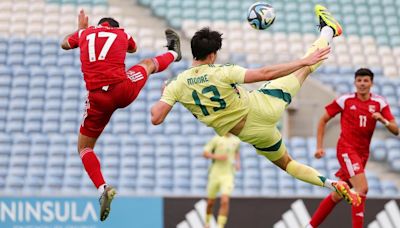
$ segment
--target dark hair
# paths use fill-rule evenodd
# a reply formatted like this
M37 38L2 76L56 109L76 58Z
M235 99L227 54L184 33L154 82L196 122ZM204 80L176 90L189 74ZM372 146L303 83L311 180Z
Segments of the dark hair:
M99 20L98 25L102 24L102 23L106 22L112 27L117 27L118 29L119 25L119 22L112 18L108 17L109 18L104 18L100 19L100 22Z
M208 27L205 27L195 33L191 40L191 47L193 58L196 60L204 60L209 54L214 53L221 49L222 43L222 33L215 31L210 30Z
M372 81L373 81L374 75L374 74L370 69L366 68L362 68L358 69L355 73L355 78L357 78L359 76L369 76L371 80Z

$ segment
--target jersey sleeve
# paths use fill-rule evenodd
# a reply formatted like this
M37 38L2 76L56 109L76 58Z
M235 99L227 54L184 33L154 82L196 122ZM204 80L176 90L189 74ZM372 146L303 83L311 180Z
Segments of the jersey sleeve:
M163 93L161 97L160 101L162 101L172 106L178 101L177 90L177 84L175 80L169 82L164 89Z
M390 106L388 105L387 105L382 109L381 113L383 117L389 121L391 121L395 119L392 113L391 112Z
M334 101L333 101L329 104L326 106L325 105L325 109L330 117L333 117L342 111L342 109L339 105L335 99Z
M217 144L218 136L214 136L204 147L203 151L210 152L212 152L210 153L214 152L214 150Z
M69 46L72 48L76 48L79 47L79 34L80 34L82 30L78 31L77 31L71 35L68 39Z
M126 33L127 34L128 42L128 50L131 50L136 48L136 44L133 38L130 34Z
M224 78L227 83L242 84L244 83L245 74L247 70L247 69L237 65L231 64L227 64L222 66L225 68L226 75L225 73L225 78Z

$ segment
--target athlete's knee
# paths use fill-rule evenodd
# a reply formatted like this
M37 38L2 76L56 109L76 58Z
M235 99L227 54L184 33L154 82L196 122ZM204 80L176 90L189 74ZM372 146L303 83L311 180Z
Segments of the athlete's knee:
M213 207L215 203L215 199L208 199L207 203L207 207L208 209L213 208Z
M361 186L357 188L356 187L356 191L360 194L364 196L367 195L368 191L369 190L367 185L362 185L364 186Z
M286 172L287 166L292 159L287 152L287 150L283 155L282 157L275 161L273 161L273 163L283 170L285 170Z
M221 201L220 204L221 202L221 207L228 207L229 205L229 196L225 195L221 196Z
M92 138L84 135L80 133L78 137L78 142L77 149L78 154L80 154L82 150L87 149L87 148L94 149L95 144L97 140L97 138Z

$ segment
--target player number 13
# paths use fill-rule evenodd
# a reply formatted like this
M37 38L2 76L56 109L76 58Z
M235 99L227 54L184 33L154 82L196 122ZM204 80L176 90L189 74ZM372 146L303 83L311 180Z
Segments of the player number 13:
M360 127L366 127L367 117L368 116L363 115L359 115Z
M219 103L220 106L218 107L213 107L213 110L216 111L223 109L225 109L226 105L226 104L225 100L220 98L220 94L217 88L218 87L212 86L205 87L202 91L202 94L205 94L211 92L213 93L213 95L210 99L211 101ZM200 99L196 91L194 90L193 89L192 96L196 105L200 107L202 112L204 116L208 116L209 114L209 113L205 105L201 104Z
M111 46L115 40L117 36L116 34L108 32L99 32L98 35L98 37L107 38L107 39L98 57L98 59L96 59L95 50L95 45L96 33L94 33L87 35L86 39L89 40L88 45L89 61L92 62L96 61L97 60L104 60Z

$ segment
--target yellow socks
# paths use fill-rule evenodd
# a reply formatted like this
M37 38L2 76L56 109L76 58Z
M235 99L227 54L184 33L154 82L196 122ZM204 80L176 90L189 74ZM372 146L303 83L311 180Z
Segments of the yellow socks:
M213 215L211 214L206 214L205 222L207 226L209 224L211 219Z
M313 168L297 162L297 161L293 160L288 163L288 164L285 171L297 179L319 186L324 186L324 185L326 178L321 175L318 171Z
M218 228L224 228L225 225L227 221L227 217L225 216L219 215L217 220L218 226Z
M321 37L319 38L318 38L308 50L305 56L307 56L314 52L318 49L324 48L328 46L328 42L325 38ZM311 66L310 67L311 72L313 72L321 65L323 61L321 61Z

